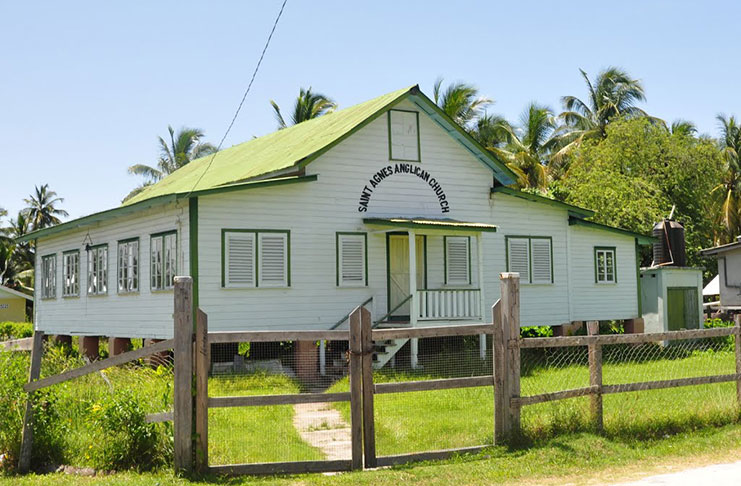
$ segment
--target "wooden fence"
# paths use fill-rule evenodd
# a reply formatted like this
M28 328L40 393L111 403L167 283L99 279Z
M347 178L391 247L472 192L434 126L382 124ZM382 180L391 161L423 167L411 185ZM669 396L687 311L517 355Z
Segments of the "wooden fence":
M591 321L587 323L588 336L533 338L520 338L519 321L510 318L519 314L519 295L517 277L506 293L503 290L501 303L503 312L494 314L495 323L494 342L496 397L495 441L507 441L520 432L520 412L522 407L547 402L585 396L590 398L591 421L599 431L603 428L603 395L618 393L633 392L736 381L737 403L741 404L741 321L737 315L735 327L674 331L660 333L599 335L599 322ZM602 376L603 359L602 350L603 345L656 343L721 337L735 336L735 373L659 380L616 384L604 384ZM588 352L589 382L588 386L526 396L521 396L520 389L521 358L520 353L522 349L539 349L560 347L586 347Z

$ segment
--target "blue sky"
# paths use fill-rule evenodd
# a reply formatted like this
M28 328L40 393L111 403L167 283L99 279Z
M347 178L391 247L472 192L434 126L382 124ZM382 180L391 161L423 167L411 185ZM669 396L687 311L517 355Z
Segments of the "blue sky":
M269 99L288 109L300 86L309 86L334 98L342 108L416 82L430 95L435 77L471 82L497 102L488 110L516 121L527 103L534 100L558 109L562 94L587 95L578 68L593 75L605 66L618 65L644 82L648 100L645 110L668 121L683 117L696 123L702 133L716 134L715 115L720 112L741 115L737 32L741 8L736 2L637 1L607 2L500 2L382 1L366 2L289 0L259 75L225 147L274 130L276 126ZM47 183L65 199L64 206L73 218L115 206L139 181L125 171L133 163L154 164L158 155L156 137L165 134L167 125L200 127L214 144L220 139L247 84L281 0L240 2L133 1L123 2L2 2L0 38L0 174L0 206L16 214L35 184Z

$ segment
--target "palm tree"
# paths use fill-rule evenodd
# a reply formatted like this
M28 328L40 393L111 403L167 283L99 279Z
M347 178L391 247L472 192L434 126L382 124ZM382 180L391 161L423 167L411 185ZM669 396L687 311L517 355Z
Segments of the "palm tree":
M493 100L479 95L478 89L472 85L461 82L450 83L443 91L442 87L443 79L439 78L434 82L433 94L433 98L438 107L463 128L470 129L474 128L472 125L482 116L486 107L493 103Z
M144 188L157 182L166 176L196 159L212 154L216 151L216 147L209 143L202 143L201 140L204 136L204 132L199 129L183 127L176 134L172 126L168 125L169 142L159 136L160 155L156 167L143 164L136 164L129 167L128 173L142 176L146 179L143 184L136 188L127 195L124 201L141 192Z
M295 101L291 118L292 125L316 118L328 113L332 112L337 108L337 104L325 95L313 92L311 86L308 89L300 88L299 95ZM274 110L276 118L278 122L278 129L283 129L288 126L281 112L280 108L274 100L269 100Z
M31 228L30 222L24 211L20 211L15 219L10 218L10 225L2 231L8 236L10 241L14 241L30 232ZM34 249L31 242L15 243L14 256L17 260L19 267L32 268L34 264Z
M544 190L548 187L548 163L551 150L554 143L552 136L557 126L556 120L550 108L533 102L525 110L521 116L520 125L516 128L508 127L509 141L504 147L486 147L491 151L508 165L508 166L518 177L517 185L521 188Z
M739 158L739 152L741 148L741 128L734 116L727 117L720 113L717 117L720 128L721 136L718 142L725 164L723 178L711 192L715 197L717 212L716 219L721 229L715 237L716 243L720 244L733 241L735 237L741 233L741 216L738 212L741 208L741 168Z
M670 133L673 135L689 136L692 137L697 134L697 128L693 122L681 119L677 119L672 122L670 128Z
M561 99L564 110L559 116L564 124L559 131L558 138L560 149L554 156L558 159L568 154L586 140L595 139L603 139L607 136L606 127L614 119L620 117L634 118L641 117L648 117L657 122L664 123L660 120L651 117L643 110L635 106L640 102L644 102L646 98L643 86L640 80L630 77L626 71L616 67L608 67L599 73L593 83L589 78L586 72L580 69L581 74L588 88L588 100L584 101L575 96L565 96Z
M33 230L37 230L61 223L59 216L68 216L68 212L55 206L64 201L62 197L57 197L57 193L49 189L49 184L35 187L35 193L23 200L28 206L24 210L24 217L28 219L28 224Z

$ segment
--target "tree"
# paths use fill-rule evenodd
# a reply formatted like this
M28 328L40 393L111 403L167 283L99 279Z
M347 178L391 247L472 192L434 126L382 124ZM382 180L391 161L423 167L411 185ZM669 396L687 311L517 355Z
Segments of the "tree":
M68 217L68 212L56 206L65 200L57 195L57 193L49 189L49 184L35 187L35 192L23 201L28 205L24 211L24 215L28 220L28 224L34 231L61 223L59 216Z
M556 121L551 110L547 107L534 103L530 103L521 116L520 124L516 129L508 125L504 128L508 133L508 142L503 148L497 147L487 147L491 151L508 165L518 177L517 185L524 189L531 189L546 190L548 185L548 170L547 166L553 141L551 137L556 127Z
M697 133L697 128L693 122L681 119L678 119L673 121L670 127L670 132L672 135L695 136Z
M720 127L721 135L718 141L719 148L723 159L723 170L718 182L712 190L712 194L716 205L716 221L718 225L718 230L715 236L715 243L719 244L731 242L741 233L741 167L739 159L739 150L741 150L741 128L734 116L727 117L721 113L717 118Z
M675 217L685 225L689 263L693 265L700 263L699 250L712 245L717 225L709 217L714 203L711 192L723 169L723 160L717 148L711 141L685 136L670 134L666 129L643 119L612 121L607 128L607 137L601 141L594 140L586 142L574 156L567 175L555 185L555 193L570 203L596 210L595 221L632 230L647 235L654 223L669 215L672 205L676 205ZM644 263L651 263L648 256Z
M299 96L295 100L291 117L292 126L293 125L322 116L322 115L333 112L337 107L336 103L326 96L320 93L313 92L310 86L308 89L300 88ZM274 100L269 100L274 110L276 118L278 122L278 129L283 129L288 126L281 112L280 108Z
M478 89L472 85L461 82L457 82L451 83L444 91L442 87L443 79L439 78L434 82L433 95L434 102L451 118L462 127L468 129L473 129L476 122L483 114L486 107L494 102L490 99L479 95Z
M169 141L158 136L160 155L155 167L144 164L136 164L129 167L128 173L141 176L146 179L141 185L130 192L123 200L127 200L139 193L146 187L155 183L176 170L199 158L212 154L216 151L216 147L209 143L200 142L205 133L200 129L183 127L176 134L172 126L168 125Z
M661 120L649 117L647 113L636 105L641 102L646 100L643 86L640 81L629 76L628 72L616 67L608 67L599 73L592 83L586 72L579 69L588 90L588 99L584 101L575 96L565 96L561 98L564 110L559 116L563 122L558 138L560 149L554 156L555 160L560 163L562 159L587 140L600 140L606 138L608 124L619 118L650 118L655 122L664 124Z
M18 289L32 287L33 272L35 253L31 242L17 243L16 239L30 232L29 220L22 210L15 219L10 219L10 226L2 229L3 236L0 236L0 285Z

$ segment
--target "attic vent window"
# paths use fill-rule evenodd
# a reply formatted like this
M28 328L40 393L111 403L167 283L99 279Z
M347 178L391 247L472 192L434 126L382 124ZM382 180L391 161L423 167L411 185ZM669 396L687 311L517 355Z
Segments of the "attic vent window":
M421 161L420 144L419 117L419 113L415 111L388 110L388 119L389 153L390 160L407 161L412 161L417 162Z

